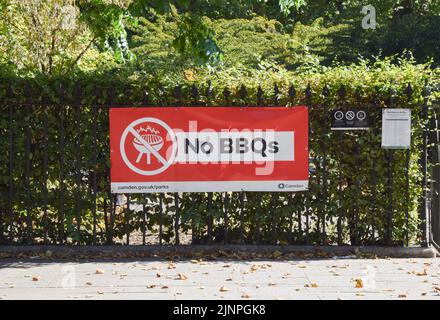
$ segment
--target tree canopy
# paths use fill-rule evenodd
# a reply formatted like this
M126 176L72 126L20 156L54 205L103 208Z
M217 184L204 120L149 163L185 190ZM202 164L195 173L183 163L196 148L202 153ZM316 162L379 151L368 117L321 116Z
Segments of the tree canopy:
M208 71L233 67L253 69L261 66L299 70L312 66L355 62L359 57L370 58L378 56L413 55L418 62L425 62L431 59L438 65L440 54L440 36L437 31L440 24L440 3L434 0L368 1L375 8L377 25L375 30L364 30L360 24L365 15L360 11L366 2L359 0L344 1L268 0L176 0L172 1L144 0L42 0L34 1L0 0L0 63L5 67L24 73L67 74L79 70L83 71L121 69L131 71L163 73L178 62L179 69L197 68Z

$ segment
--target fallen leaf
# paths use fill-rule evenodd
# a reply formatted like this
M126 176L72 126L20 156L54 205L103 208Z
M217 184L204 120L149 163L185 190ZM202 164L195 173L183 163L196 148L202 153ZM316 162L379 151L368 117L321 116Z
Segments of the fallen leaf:
M224 286L223 286L218 290L221 292L226 292L230 290L226 287Z
M426 268L422 271L424 272L416 272L414 273L418 276L424 276L429 275L427 273L427 269Z
M40 276L32 276L32 281L38 281L42 278Z
M105 293L102 291L97 291L97 293L101 295Z
M160 273L157 273L156 276L158 278L162 277L164 275Z
M355 288L363 288L363 283L362 279L355 279L356 285L355 283Z
M234 279L230 278L226 278L228 279L225 279L225 281L232 281Z
M267 284L270 286L276 286L276 283L272 282Z
M435 286L434 289L436 291L440 293L440 287Z
M423 296L426 296L428 294L425 292L420 294Z
M105 272L105 270L101 269L97 268L99 269L96 269L95 274L104 274Z
M179 273L177 279L178 280L186 280L189 278L184 274Z
M190 262L194 264L198 264L200 262L197 260L190 260Z
M311 287L313 288L317 288L319 286L315 283L311 283Z
M164 285L160 288L163 289L167 289L170 288L166 285Z
M85 284L89 286L93 285L92 284L91 282L86 282Z
M147 288L150 289L154 288L157 286L153 284L154 285L147 285Z
M407 295L405 294L400 294L399 293L398 298L407 298Z
M241 297L247 299L251 298L251 296L249 294L245 293L243 293Z

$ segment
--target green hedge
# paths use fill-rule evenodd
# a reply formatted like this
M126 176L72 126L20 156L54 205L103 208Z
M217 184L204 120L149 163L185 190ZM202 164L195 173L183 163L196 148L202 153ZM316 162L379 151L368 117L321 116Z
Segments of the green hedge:
M58 242L64 237L68 242L93 243L107 243L112 239L118 242L126 233L142 232L145 228L148 235L157 235L162 220L164 242L175 242L176 210L174 193L163 196L164 210L161 215L158 194L132 195L129 200L141 203L149 199L154 204L148 205L145 226L143 213L128 212L124 206L112 207L114 198L109 196L108 108L104 104L163 105L306 105L310 106L310 152L311 162L310 191L295 193L245 193L242 208L242 193L180 194L178 231L190 235L195 243L207 243L207 222L213 220L212 235L215 241L223 241L227 229L229 242L317 244L351 243L358 244L386 243L388 209L387 153L380 148L380 111L382 107L410 107L413 111L413 131L409 170L409 198L406 197L405 151L395 151L393 166L393 195L392 243L404 244L407 231L410 243L420 243L418 211L421 199L421 137L425 123L421 117L425 87L436 85L437 75L426 65L416 65L412 61L402 60L396 64L386 61L334 67L300 74L270 68L252 73L233 69L218 74L199 74L194 70L192 75L155 79L148 75L83 75L67 79L38 76L33 78L5 77L0 81L0 133L0 188L1 234L5 243L12 234L13 241ZM375 119L374 126L370 131L340 133L329 131L329 110L349 106L369 108ZM13 181L12 218L9 206L9 110L13 117ZM61 117L64 124L65 141L63 151L60 142ZM94 176L97 184L96 207L93 192ZM62 165L64 172L64 192L60 180ZM60 83L66 91L64 97L60 98ZM227 228L225 228L225 206L227 210ZM93 130L95 125L97 129L95 141ZM83 106L79 109L74 106L79 102ZM64 210L60 201L63 194Z

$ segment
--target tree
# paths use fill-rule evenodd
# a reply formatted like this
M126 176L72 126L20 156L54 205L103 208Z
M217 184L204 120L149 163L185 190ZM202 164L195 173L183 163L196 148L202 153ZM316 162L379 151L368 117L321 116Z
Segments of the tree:
M133 59L128 40L128 28L137 24L139 18L147 15L152 8L159 14L170 14L178 21L179 31L173 43L174 47L180 52L184 52L193 56L195 61L201 64L214 63L221 59L222 53L216 42L215 33L203 21L202 16L214 7L226 9L230 4L217 0L177 0L169 2L161 0L40 0L34 1L0 0L0 8L3 18L0 22L0 61L14 65L23 70L36 71L51 74L57 72L69 73L78 64L81 59L90 54L95 57L100 52L111 52L116 61L121 62ZM299 8L302 0L279 0L276 4L279 12L290 14L292 8ZM237 0L231 2L233 6L252 8L259 5L265 7L267 2L263 0Z

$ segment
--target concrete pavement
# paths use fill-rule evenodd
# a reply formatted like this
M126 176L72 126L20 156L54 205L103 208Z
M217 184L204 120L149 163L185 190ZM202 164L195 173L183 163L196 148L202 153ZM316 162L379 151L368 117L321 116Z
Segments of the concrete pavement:
M24 260L0 259L0 299L241 299L245 300L252 299L440 299L440 259L355 259L351 257L343 257L338 259L274 261L254 261L222 260L211 261L195 260L172 261L145 259L130 260L126 259L62 261L30 259Z

